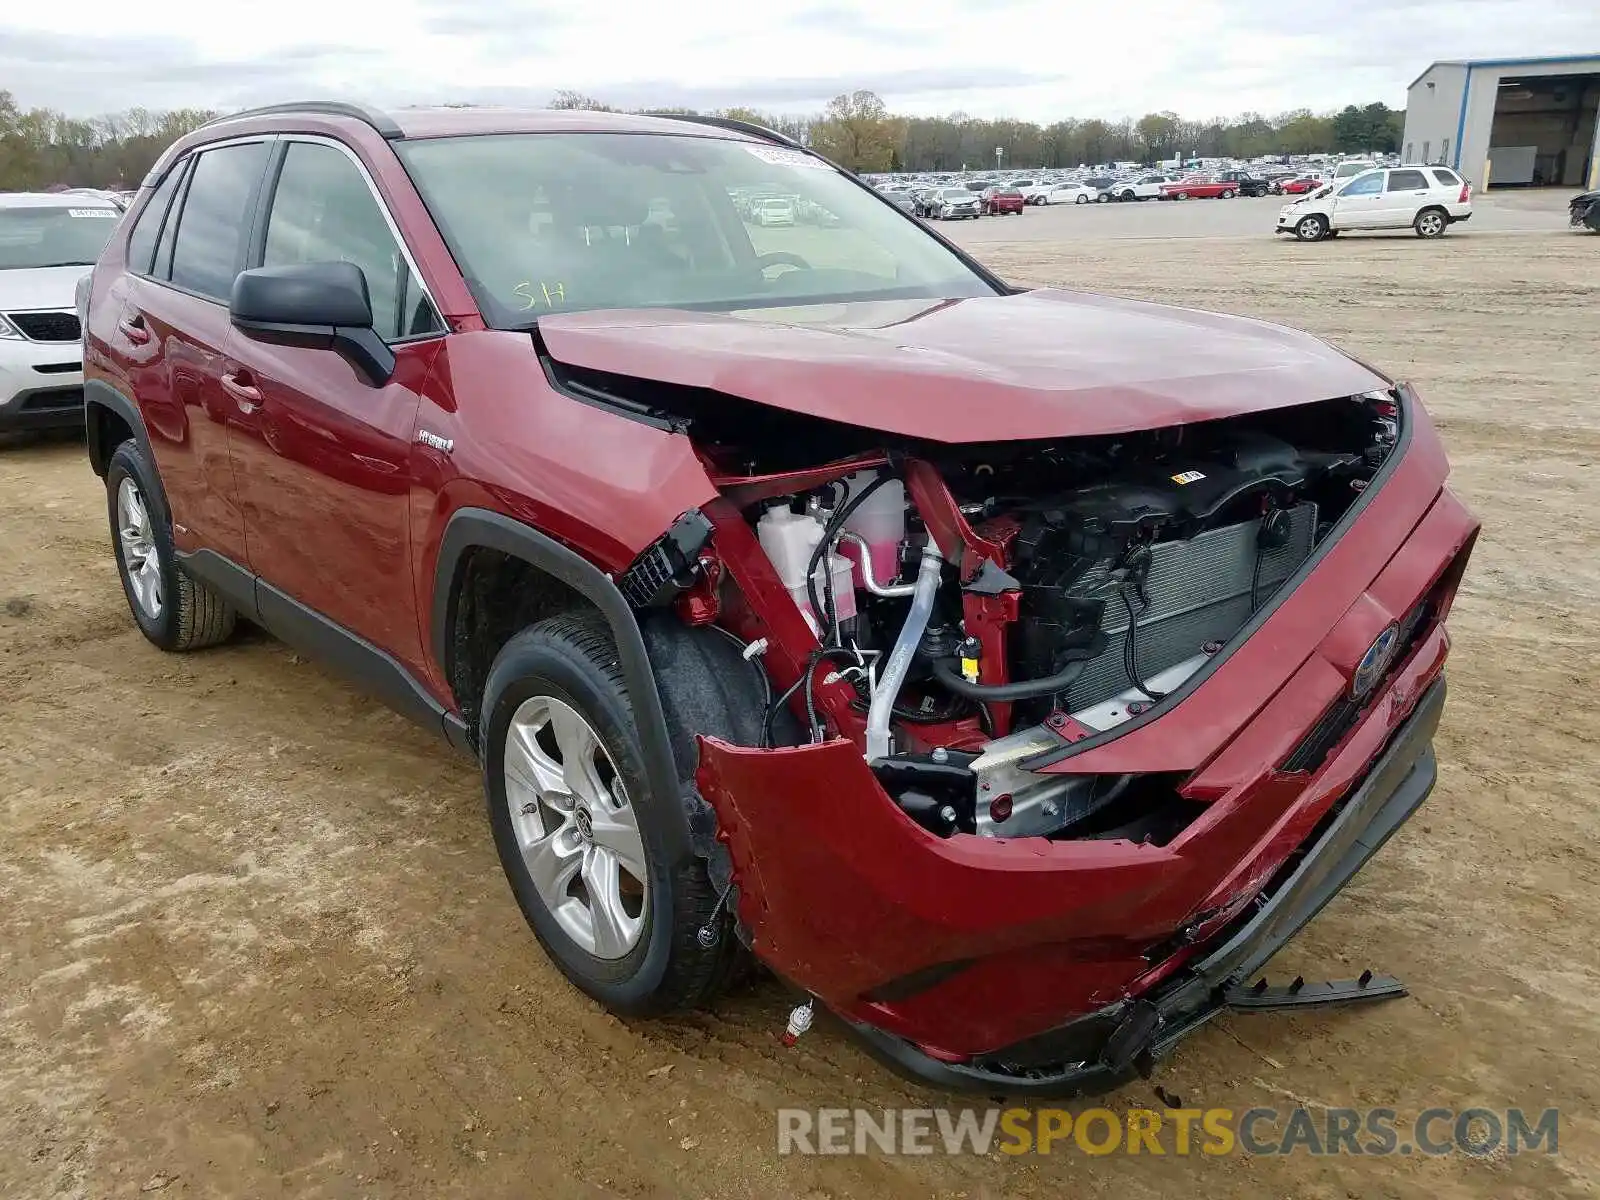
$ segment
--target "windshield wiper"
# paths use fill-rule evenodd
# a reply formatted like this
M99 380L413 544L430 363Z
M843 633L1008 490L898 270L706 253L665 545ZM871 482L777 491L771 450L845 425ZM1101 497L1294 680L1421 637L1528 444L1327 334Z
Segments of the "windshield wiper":
M39 263L16 269L45 269L57 267L78 266L93 266L95 261L85 261L71 260L66 261Z

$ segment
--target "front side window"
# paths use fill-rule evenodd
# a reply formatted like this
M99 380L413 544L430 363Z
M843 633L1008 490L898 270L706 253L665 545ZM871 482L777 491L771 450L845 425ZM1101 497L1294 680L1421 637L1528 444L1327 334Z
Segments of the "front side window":
M0 207L0 270L93 265L122 217L119 209L91 203L84 207L46 206Z
M1340 194L1347 197L1373 195L1382 193L1384 181L1384 172L1380 171L1358 176L1343 187Z
M385 341L438 331L442 326L403 254L362 172L342 151L322 143L294 142L287 147L274 194L266 232L263 267L341 261L357 265L365 277L373 313L375 330Z
M171 283L213 299L226 301L242 265L245 235L250 223L250 208L266 161L268 146L263 142L223 146L198 155L178 221L171 265Z
M1428 181L1422 172L1418 170L1395 170L1390 172L1387 187L1388 193L1425 190L1429 187Z
M469 136L401 142L398 150L486 317L495 327L520 328L548 312L637 307L725 309L855 300L954 298L993 294L993 287L914 221L821 160L788 147L699 136L539 133Z

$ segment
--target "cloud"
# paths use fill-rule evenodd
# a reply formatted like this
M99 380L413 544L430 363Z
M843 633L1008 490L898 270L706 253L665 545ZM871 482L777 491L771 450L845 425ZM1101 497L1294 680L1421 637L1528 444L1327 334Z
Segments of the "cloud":
M838 92L870 87L900 113L1014 116L1046 122L1068 116L1116 119L1164 109L1201 119L1246 111L1325 110L1375 100L1401 105L1406 85L1434 58L1509 57L1600 51L1600 4L1531 4L1524 0L1358 0L1286 10L1278 0L919 0L915 5L851 0L802 0L797 7L753 5L747 0L697 0L692 6L628 0L583 7L566 0L387 0L380 22L369 7L316 0L272 0L269 17L241 40L236 23L202 0L142 0L135 17L124 0L80 0L72 6L7 5L0 16L0 79L23 106L43 105L85 116L137 106L226 108L306 97L358 98L385 105L465 100L541 106L557 89L574 89L619 106L754 107L773 112L815 112Z

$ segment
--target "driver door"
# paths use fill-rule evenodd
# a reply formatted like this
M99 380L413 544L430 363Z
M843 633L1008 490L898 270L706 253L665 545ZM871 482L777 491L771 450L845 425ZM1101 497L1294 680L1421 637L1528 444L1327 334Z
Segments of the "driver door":
M1354 178L1337 193L1331 207L1333 229L1368 229L1383 225L1384 188L1387 172L1380 170L1365 173Z

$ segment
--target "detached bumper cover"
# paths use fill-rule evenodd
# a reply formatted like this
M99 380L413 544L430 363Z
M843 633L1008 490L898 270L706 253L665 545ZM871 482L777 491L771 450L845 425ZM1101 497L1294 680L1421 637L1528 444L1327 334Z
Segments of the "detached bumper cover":
M1436 780L1436 766L1431 744L1443 710L1446 688L1442 676L1434 682L1362 780L1299 859L1264 893L1254 913L1216 938L1206 953L1149 995L1123 1001L973 1062L953 1063L934 1058L907 1041L862 1023L848 1023L874 1055L902 1074L942 1090L1043 1097L1065 1097L1115 1088L1171 1051L1182 1038L1224 1010L1283 1006L1284 995L1263 997L1246 986L1278 949L1309 923L1427 798ZM1402 993L1395 981L1368 979L1365 984L1335 990L1308 985L1299 1003L1335 1003L1386 998Z

